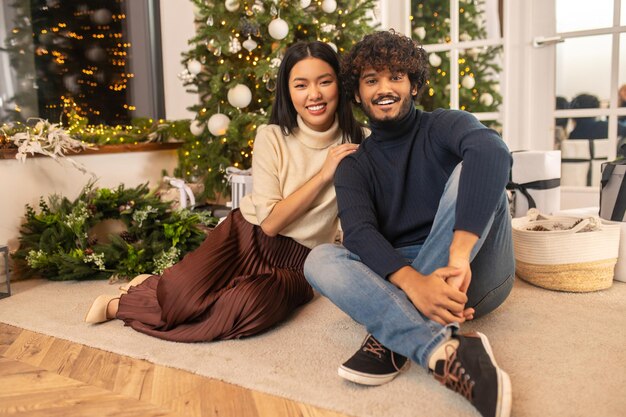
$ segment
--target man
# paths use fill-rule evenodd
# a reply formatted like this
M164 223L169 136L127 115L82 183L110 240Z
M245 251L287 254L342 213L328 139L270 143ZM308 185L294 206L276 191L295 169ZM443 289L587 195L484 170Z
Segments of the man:
M360 350L338 369L342 377L362 384L379 385L393 379L409 358L430 371L441 383L462 394L485 416L509 416L511 404L511 387L508 375L498 367L486 336L479 333L459 334L459 324L492 311L506 299L513 285L514 267L510 220L505 190L512 161L508 149L497 133L487 128L467 112L439 109L431 113L415 109L414 103L427 80L426 52L409 38L392 32L375 32L355 45L344 59L341 75L348 92L361 107L370 120L371 135L355 153L342 160L335 174L336 194L344 236L343 245L320 245L312 251L305 264L305 275L313 287L370 331Z

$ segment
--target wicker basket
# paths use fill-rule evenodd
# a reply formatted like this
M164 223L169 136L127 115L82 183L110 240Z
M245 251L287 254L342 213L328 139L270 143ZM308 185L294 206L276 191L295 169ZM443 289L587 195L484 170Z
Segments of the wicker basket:
M535 209L530 209L526 217L513 219L513 238L516 262L516 274L525 281L544 288L561 291L582 292L594 291L609 288L612 284L619 246L620 226L615 224L609 224L596 217L586 218L542 215ZM564 230L551 230L560 225ZM528 229L545 229L540 231Z

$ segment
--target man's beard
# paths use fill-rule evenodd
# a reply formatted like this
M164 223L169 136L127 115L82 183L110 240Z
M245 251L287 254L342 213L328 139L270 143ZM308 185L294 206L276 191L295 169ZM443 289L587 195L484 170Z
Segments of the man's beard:
M368 118L372 122L378 123L383 122L385 123L398 121L405 117L414 106L412 96L406 96L400 99L401 105L397 115L393 116L389 115L385 115L380 119L374 116L370 110L370 108L376 105L376 103L388 97L393 99L393 96L385 96L372 100L369 106L361 105L361 108Z

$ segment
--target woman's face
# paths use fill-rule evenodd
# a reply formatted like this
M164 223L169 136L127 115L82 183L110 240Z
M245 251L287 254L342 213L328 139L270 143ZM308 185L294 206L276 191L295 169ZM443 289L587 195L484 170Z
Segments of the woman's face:
M336 75L332 67L324 61L318 58L308 57L298 62L291 70L289 76L289 90L291 99L295 109L309 128L320 132L328 130L333 124L339 100L339 88Z

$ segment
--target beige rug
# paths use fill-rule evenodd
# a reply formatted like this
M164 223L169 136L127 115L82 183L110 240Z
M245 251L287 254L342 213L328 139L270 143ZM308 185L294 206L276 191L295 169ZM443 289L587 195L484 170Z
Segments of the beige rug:
M0 321L9 324L113 352L147 360L157 364L179 368L246 387L331 409L358 417L461 416L478 416L477 412L461 397L442 387L415 364L409 371L382 387L361 387L341 380L336 374L337 365L351 355L359 345L365 332L327 300L319 297L298 311L291 320L268 333L244 340L194 344L166 342L140 334L115 321L93 326L83 324L82 319L92 299L100 293L116 293L116 287L104 282L70 282L24 281L13 284L14 295L0 301ZM626 416L626 284L617 282L607 291L583 294L560 293L539 289L518 280L511 296L501 308L488 317L463 326L464 330L476 329L488 334L500 365L510 374L513 386L513 416L594 416Z

